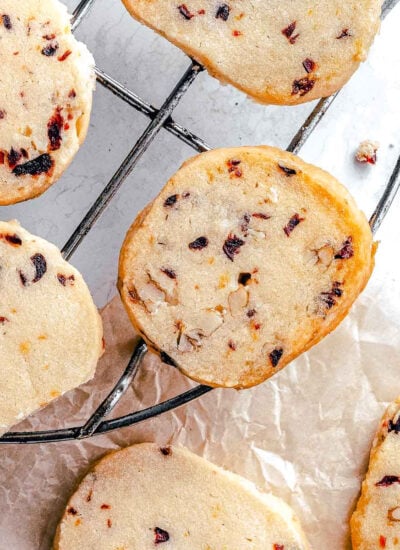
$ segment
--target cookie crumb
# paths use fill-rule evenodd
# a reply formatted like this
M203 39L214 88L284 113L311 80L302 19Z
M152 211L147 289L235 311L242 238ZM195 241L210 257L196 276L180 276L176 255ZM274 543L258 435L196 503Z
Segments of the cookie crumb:
M377 161L377 151L379 147L379 143L374 141L368 140L364 140L366 141L361 142L355 154L355 158L359 163L366 164L366 163L374 165Z

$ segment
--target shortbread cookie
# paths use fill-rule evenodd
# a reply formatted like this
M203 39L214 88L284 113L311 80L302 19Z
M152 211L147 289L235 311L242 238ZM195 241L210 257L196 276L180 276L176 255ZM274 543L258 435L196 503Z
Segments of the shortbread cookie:
M313 2L272 0L239 1L189 0L184 3L174 0L122 0L134 17L164 36L206 67L211 74L223 82L230 83L261 103L286 104L296 104L330 95L343 86L366 57L368 50L379 27L381 0L317 0Z
M161 448L154 444L144 443L110 454L101 460L84 479L70 500L56 536L55 550L117 550L150 550L159 545L162 549L189 550L304 550L309 548L298 521L293 512L284 502L272 495L258 492L251 483L233 473L227 472L182 448L170 447Z
M0 433L4 433L9 427L65 392L87 381L93 376L98 359L102 352L102 323L88 289L79 272L64 260L56 247L42 239L31 235L15 222L0 222Z
M0 21L1 61L0 98L0 205L16 203L39 195L58 179L71 161L85 137L88 128L94 84L94 60L84 45L76 40L71 33L70 18L64 5L57 0L29 0L23 1L3 0L1 4Z
M389 406L382 420L372 447L368 472L362 486L362 493L351 521L352 541L354 550L398 550L400 543L400 397Z
M260 383L318 341L337 326L367 282L373 267L374 244L368 223L345 188L330 175L290 154L270 147L245 147L217 150L200 155L186 162L167 184L160 194L137 219L128 233L120 257L119 288L129 316L151 347L161 352L164 359L173 360L185 374L208 385L243 388Z

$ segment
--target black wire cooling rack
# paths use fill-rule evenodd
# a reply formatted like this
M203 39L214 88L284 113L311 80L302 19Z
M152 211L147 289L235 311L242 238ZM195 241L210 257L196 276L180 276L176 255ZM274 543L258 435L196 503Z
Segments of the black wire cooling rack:
M161 107L157 109L96 66L95 70L97 81L119 98L149 118L150 122L146 128L62 249L63 258L69 260L98 219L162 128L168 131L198 152L211 150L204 141L189 130L173 121L171 115L198 74L205 69L192 59L190 64ZM30 432L10 432L0 437L0 444L15 443L19 444L79 440L138 423L184 405L212 390L212 388L204 385L199 385L179 395L151 407L109 420L105 420L133 382L144 356L147 352L147 346L143 340L139 340L132 355L128 365L113 389L84 425L64 429ZM294 136L287 148L288 152L298 153L308 138L315 129L340 92L319 101L314 109ZM376 233L389 209L400 186L400 156L369 222L373 233ZM88 15L96 0L81 0L74 11L72 19L73 32ZM385 0L382 9L382 20L386 17L400 0Z

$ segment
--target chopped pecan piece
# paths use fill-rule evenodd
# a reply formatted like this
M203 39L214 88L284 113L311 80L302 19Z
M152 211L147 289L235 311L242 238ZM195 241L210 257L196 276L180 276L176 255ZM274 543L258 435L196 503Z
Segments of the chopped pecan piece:
M242 314L248 302L249 297L247 292L242 285L237 290L230 293L228 297L228 302L230 311L232 316L238 316Z

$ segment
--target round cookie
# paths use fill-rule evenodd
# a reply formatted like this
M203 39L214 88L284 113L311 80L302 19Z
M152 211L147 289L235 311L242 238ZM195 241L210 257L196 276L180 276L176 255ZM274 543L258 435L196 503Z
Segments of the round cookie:
M222 549L237 550L305 550L309 548L298 521L293 512L283 501L271 495L258 492L250 482L218 467L182 448L170 447L159 448L156 444L143 443L106 455L84 479L70 500L58 529L54 546L54 550L115 550L150 550L159 545L161 549L188 550Z
M0 205L11 204L38 196L60 177L75 155L84 139L88 128L94 84L94 60L85 46L73 37L70 26L70 18L64 5L57 0L28 0L24 1L4 0L1 5L0 28L2 77L0 81Z
M368 472L362 486L362 492L355 511L351 519L352 546L354 550L372 550L385 548L389 550L395 550L400 543L400 397L389 406L382 419L372 447Z
M164 360L175 363L188 376L207 385L242 388L260 383L320 340L340 323L368 280L373 268L374 245L368 223L345 188L330 175L293 155L271 147L244 147L216 150L199 155L186 162L170 180L155 200L139 216L127 234L120 256L119 289L130 319L152 348L159 351Z
M189 0L183 3L172 0L123 0L124 4L134 17L165 37L201 63L211 74L225 83L230 83L261 103L292 105L331 95L345 84L367 55L368 50L380 25L381 0L318 0L313 2L270 0L243 0L238 2L207 0Z
M31 235L15 222L0 222L0 371L1 375L0 410L0 433L4 433L14 424L65 392L80 385L93 377L98 360L103 350L101 320L88 289L79 272L64 260L56 247L42 239Z

